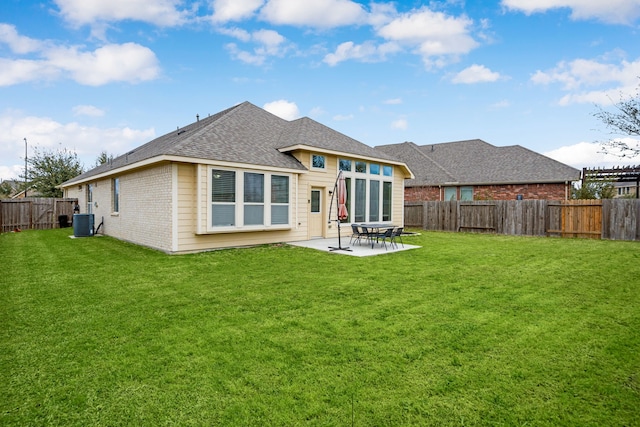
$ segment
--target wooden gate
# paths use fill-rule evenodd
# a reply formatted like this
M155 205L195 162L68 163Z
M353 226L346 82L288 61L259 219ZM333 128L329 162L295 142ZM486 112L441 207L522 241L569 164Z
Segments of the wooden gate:
M559 235L563 237L574 237L600 239L602 235L602 200L573 200L554 203L549 202L549 215L550 219L548 233Z

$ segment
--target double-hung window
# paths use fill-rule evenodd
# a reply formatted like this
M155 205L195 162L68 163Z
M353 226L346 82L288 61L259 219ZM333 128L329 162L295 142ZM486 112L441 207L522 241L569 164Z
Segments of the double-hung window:
M225 231L260 230L286 227L290 226L290 176L264 172L211 168L209 174L210 192L209 231Z

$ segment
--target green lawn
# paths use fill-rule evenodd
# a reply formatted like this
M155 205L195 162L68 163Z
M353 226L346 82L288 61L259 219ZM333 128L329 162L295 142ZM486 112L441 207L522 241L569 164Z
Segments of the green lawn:
M172 256L104 237L69 239L70 229L0 234L0 255L3 262L0 299L0 425L75 425L370 426L523 425L640 426L640 243L627 242L433 233L403 239L423 249L361 258L281 245Z

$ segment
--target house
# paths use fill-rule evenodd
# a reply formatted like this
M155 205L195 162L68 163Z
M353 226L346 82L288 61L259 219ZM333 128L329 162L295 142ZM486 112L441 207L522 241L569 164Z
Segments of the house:
M375 148L405 162L416 176L405 182L405 200L409 202L436 200L493 200L540 199L563 200L569 199L571 195L572 182L580 179L581 171L517 145L504 147L497 147L479 139L426 145L419 146L411 142L379 146Z
M331 202L338 173L343 170L347 185L349 217L347 223L369 221L403 225L404 179L414 178L406 164L383 152L355 140L306 117L291 121L284 120L248 102L244 102L157 138L62 184L65 197L78 198L82 214L91 213L104 234L171 253L187 253L221 248L337 237L335 206ZM342 227L342 233L351 232L350 227Z

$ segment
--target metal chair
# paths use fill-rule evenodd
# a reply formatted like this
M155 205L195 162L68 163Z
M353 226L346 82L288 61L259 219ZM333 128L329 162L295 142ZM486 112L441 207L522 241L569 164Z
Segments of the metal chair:
M392 239L394 230L393 228L388 228L383 232L379 233L376 237L376 241L380 243L380 239L382 239L382 242L381 242L384 246L386 251L387 249L386 241L389 239L389 242L393 249Z
M398 248L397 241L396 243L396 238L400 238L399 239L404 249L404 244L401 237L403 232L404 227L396 227L393 231L390 242L393 246L395 243L395 247Z
M361 243L362 233L359 228L357 224L353 224L351 225L352 229L352 233L350 241L350 245L351 244L355 241L359 243L360 244Z

